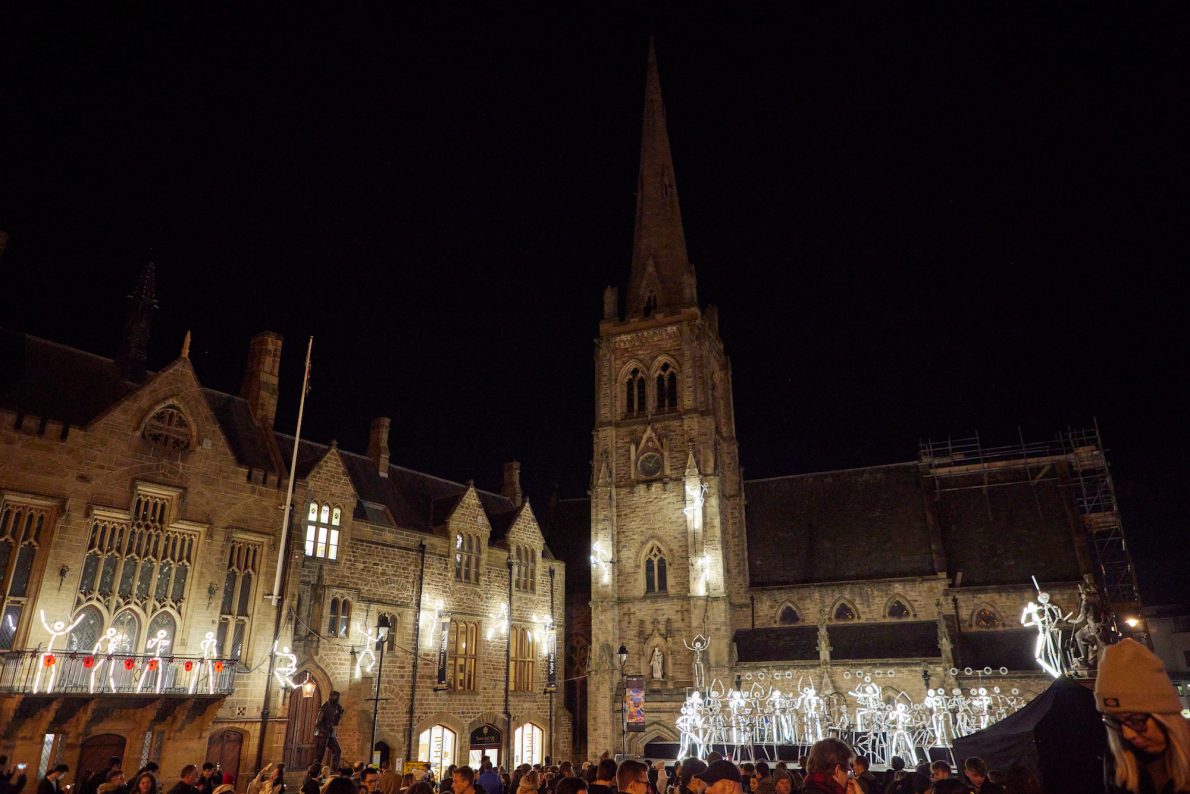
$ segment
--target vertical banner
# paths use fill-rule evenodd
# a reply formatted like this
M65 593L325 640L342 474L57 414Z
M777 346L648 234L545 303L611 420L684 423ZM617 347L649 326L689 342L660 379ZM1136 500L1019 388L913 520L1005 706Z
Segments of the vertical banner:
M625 682L625 700L624 705L626 730L630 732L643 732L645 728L645 715L644 711L645 695L645 682L643 677L626 677Z
M556 648L556 630L552 622L547 630L547 660L546 664L547 678L545 693L553 693L557 691Z
M447 672L449 633L451 619L449 614L442 614L440 620L440 634L438 656L437 680L434 686L436 692L450 688L447 682Z

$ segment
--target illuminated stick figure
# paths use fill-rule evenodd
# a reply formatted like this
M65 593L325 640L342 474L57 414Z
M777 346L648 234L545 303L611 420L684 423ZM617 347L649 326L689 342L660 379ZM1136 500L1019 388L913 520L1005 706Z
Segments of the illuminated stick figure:
M214 660L217 656L217 641L213 632L206 632L204 639L200 642L200 646L203 660L202 664L207 674L210 694L215 694L215 683ZM201 670L191 678L190 693L194 694Z
M96 689L96 677L103 665L107 664L107 676L109 686L114 693L115 687L113 673L114 661L105 657L111 655L123 639L116 628L112 627L107 629L103 635L99 638L91 653L94 661L90 676L90 692L94 693ZM102 679L99 686L102 691Z
M292 680L292 676L297 672L297 656L291 653L289 646L283 646L282 650L278 652L276 642L274 648L274 653L278 659L274 674L279 684L282 688L296 689L298 685Z
M155 692L160 693L162 687L164 672L162 665L162 654L172 643L167 629L159 629L154 637L149 639L146 644L146 650L154 650L154 657L149 661L150 669L156 672ZM143 686L146 677L142 675L138 682L136 690L139 694Z
M40 610L40 620L50 636L45 652L40 655L37 671L34 678L33 693L39 692L42 669L49 668L48 681L45 691L52 693L56 679L56 659L52 652L54 643L58 638L66 635L80 624L83 618L82 614L72 623L67 625L66 621L58 620L49 625L46 620L44 610Z
M375 665L376 660L374 650L375 646L378 641L378 637L372 634L369 628L363 629L364 637L364 646L362 652L358 655L357 660L356 672L358 673L362 670L368 673L371 673ZM367 661L366 667L364 661L365 657Z
M693 639L692 643L688 643L683 640L684 646L689 650L693 651L693 684L695 688L701 688L705 687L705 667L703 661L703 653L709 646L709 640L699 633Z

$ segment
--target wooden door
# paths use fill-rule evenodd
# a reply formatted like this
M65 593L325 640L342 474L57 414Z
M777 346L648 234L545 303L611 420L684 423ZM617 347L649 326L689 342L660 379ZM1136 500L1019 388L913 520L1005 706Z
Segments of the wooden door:
M126 740L124 736L117 734L98 734L83 741L77 766L75 768L77 774L89 769L96 773L107 768L109 758L117 756L123 759L125 754ZM128 765L122 764L123 768Z
M208 742L206 761L216 764L220 778L218 783L222 783L221 774L229 774L234 782L238 777L243 741L243 733L236 730L220 730L213 733Z
M322 701L320 689L316 685L313 696L306 698L301 687L289 693L285 747L285 762L288 769L305 769L315 761L315 741L314 732L317 713ZM322 759L316 759L321 763Z

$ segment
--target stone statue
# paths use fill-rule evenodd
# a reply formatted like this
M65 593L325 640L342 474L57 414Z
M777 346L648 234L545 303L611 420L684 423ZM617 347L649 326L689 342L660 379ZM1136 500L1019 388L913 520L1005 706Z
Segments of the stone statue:
M1099 652L1105 645L1103 635L1104 611L1097 592L1093 588L1079 584L1080 608L1077 616L1071 623L1072 627L1082 625L1073 633L1076 653L1074 663L1078 672L1089 674L1097 665Z
M659 646L655 647L650 658L650 662L651 677L654 679L664 679L664 656Z

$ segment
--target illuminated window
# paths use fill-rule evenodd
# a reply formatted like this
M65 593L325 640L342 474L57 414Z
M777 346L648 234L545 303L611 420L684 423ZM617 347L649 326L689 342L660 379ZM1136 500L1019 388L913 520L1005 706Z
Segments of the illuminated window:
M305 553L307 557L315 557L336 561L340 544L340 529L342 513L340 507L311 502L308 511L305 540Z
M973 622L975 627L983 629L994 629L999 628L1002 624L1001 618L995 610L988 607L982 607L976 613Z
M22 618L28 611L30 578L34 568L34 563L42 544L42 535L51 519L47 508L19 504L5 503L0 513L0 650L12 650Z
M838 621L853 621L857 620L857 615L855 610L851 605L846 602L840 602L836 607L833 613L833 620Z
M192 443L192 432L189 422L181 411L175 405L167 405L154 413L146 422L141 435L152 444L161 448L176 451L184 451L190 448Z
M252 592L258 569L258 562L261 549L259 545L237 541L232 543L229 550L220 610L220 617L216 637L218 654L223 657L238 658L242 657L253 605Z
M418 759L428 762L437 780L443 780L447 767L455 762L456 736L455 732L442 725L436 725L420 734L418 745Z
M172 516L173 497L141 492L134 500L130 521L96 517L92 521L76 597L76 607L94 603L109 614L127 606L137 607L144 614L154 614L164 608L180 614L187 595L188 581L198 537L196 532L165 528Z
M523 592L534 593L536 588L537 550L526 546L516 546L516 553L517 569L514 581L516 589Z
M778 623L784 625L793 625L801 622L801 618L798 612L793 606L786 604L779 610L778 619Z
M676 373L668 362L662 364L656 376L656 409L658 413L676 410L678 397Z
M645 590L646 594L655 593L667 593L667 564L665 556L659 546L653 544L645 560Z
M450 632L448 644L451 662L451 685L454 690L474 691L476 687L476 661L478 624L474 622L465 622L452 620L450 624Z
M887 617L895 619L904 619L912 617L911 611L906 604L899 598L893 600L889 605L887 611Z
M542 729L534 723L527 723L514 730L513 753L513 765L518 766L522 764L539 764L543 762L543 749L542 745L543 733Z
M511 641L511 679L510 688L514 691L531 692L534 688L535 658L535 647L533 634L530 629L513 627Z
M633 368L629 373L625 382L625 416L633 416L646 413L647 408L645 375L637 368Z
M348 638L349 634L351 611L351 601L346 598L340 599L336 597L331 599L330 604L328 622L328 637L335 637Z
M455 580L476 584L479 580L480 546L480 538L476 535L469 533L460 533L456 535L455 564Z

